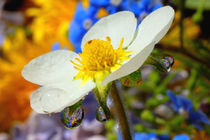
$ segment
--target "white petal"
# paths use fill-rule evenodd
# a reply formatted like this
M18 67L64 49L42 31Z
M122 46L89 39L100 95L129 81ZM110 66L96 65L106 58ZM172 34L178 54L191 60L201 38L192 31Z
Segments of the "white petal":
M90 29L85 35L82 40L82 44L81 47L83 48L86 42L93 39L97 39L106 40L107 35L108 36L111 38L111 42L113 46L115 49L118 48L119 45L122 38L124 37L124 41L123 45L124 47L129 45L133 39L136 30L137 22L137 21L133 13L128 11L122 11L124 12L119 12L115 14L102 18L92 27Z
M170 6L166 6L156 10L147 16L142 22L139 26L137 31L137 35L135 41L138 42L137 44L129 46L129 48L135 47L134 48L133 50L135 50L140 47L140 48L144 48L144 47L149 45L152 42L158 43L167 32L169 29L174 18L174 10Z
M155 44L160 41L161 38L165 35L169 28L173 20L174 16L174 11L171 7L167 6L164 7L159 9L155 11L146 17L139 26L138 29L135 40L132 43L128 48L129 49L127 50L132 52L131 59L127 60L123 64L119 69L115 71L105 78L102 84L104 85L114 80L118 79L131 73L135 71L141 67L141 66L153 50Z
M39 113L50 113L59 112L63 110L66 107L70 106L74 104L86 96L90 90L91 91L95 86L96 85L92 82L88 82L84 85L82 87L81 82L81 80L77 80L75 81L68 81L70 82L65 81L65 82L54 85L46 86L40 88L32 94L31 99L31 106L33 109L35 111Z
M149 45L142 50L139 54L132 58L121 66L121 67L106 77L102 83L102 85L105 85L110 82L125 76L128 75L133 72L139 69L140 67L144 62L150 54L152 51L154 47L154 44L151 44Z
M73 68L74 65L69 61L74 58L77 57L79 58L78 54L75 53L71 51L65 50L56 50L58 51L53 51L40 56L32 60L26 65L22 71L22 74L25 79L36 84L42 85L46 85L52 83L54 83L62 81L66 79L73 79L77 71L75 68Z

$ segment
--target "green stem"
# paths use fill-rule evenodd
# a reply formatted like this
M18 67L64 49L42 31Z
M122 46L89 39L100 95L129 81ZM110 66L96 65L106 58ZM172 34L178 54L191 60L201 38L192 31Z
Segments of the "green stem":
M177 46L171 46L173 45L168 46L168 45L161 44L158 46L158 50L159 49L175 53L182 54L182 55L192 59L197 62L202 64L207 67L210 67L210 65L207 61L203 61L205 60L199 58L196 56L192 54L188 51L186 49L184 50L181 49L176 47ZM185 47L188 48L190 47Z
M119 121L120 127L122 131L122 135L124 140L132 140L131 130L130 129L128 120L126 114L125 109L124 109L122 101L116 86L115 82L113 82L111 89L111 95L114 103L115 111Z

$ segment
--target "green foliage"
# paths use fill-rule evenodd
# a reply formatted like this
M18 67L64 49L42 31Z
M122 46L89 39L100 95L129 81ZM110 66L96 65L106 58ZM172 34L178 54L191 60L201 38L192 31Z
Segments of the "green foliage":
M138 87L141 83L142 79L141 78L141 74L140 70L138 70L134 72L129 75L122 78L120 80L123 85L129 87Z
M106 135L108 140L117 140L117 136L114 129L116 124L115 122L116 121L111 119L105 123L105 127L107 131Z
M153 122L155 118L153 114L150 110L144 110L141 114L141 118L144 120L149 122Z
M108 133L107 135L107 139L110 140L117 140L117 138L116 134Z
M134 126L134 130L138 132L145 132L145 126L141 124L138 124Z
M201 39L202 35L195 39L195 38L192 39L188 37L186 31L185 33L186 26L182 26L179 20L175 26L182 28L182 33L175 32L178 39L182 40L182 47L173 43L173 36L171 42L161 48L162 42L160 43L160 47L157 47L143 65L149 65L153 67L152 71L150 66L149 73L144 80L140 80L142 76L140 70L120 79L121 82L124 87L123 90L125 98L125 102L128 107L135 115L141 119L144 123L134 125L134 130L138 132L150 132L160 134L174 134L185 133L193 137L193 133L195 132L196 128L185 118L178 113L172 111L172 117L167 118L156 113L156 108L164 104L165 105L169 106L169 97L165 94L168 89L175 91L182 96L185 96L190 99L193 103L194 109L200 109L202 103L210 103L210 80L210 62L209 64L210 57L210 48L209 35L207 39L202 38ZM184 13L188 8L197 9L191 20L197 23L202 22L203 16L202 14L205 9L210 9L210 5L209 1L201 0L186 0L185 4L182 0L175 0L177 8L181 8L182 17L178 19L184 23L185 21ZM173 56L178 63L175 63L176 66L172 68L170 72L168 72L169 70L160 62L166 54ZM179 79L178 76L183 70L188 74L183 78ZM210 132L210 126L204 125L204 130L206 133ZM139 108L134 103L143 104ZM138 89L138 91L133 92L134 87ZM138 85L137 81L142 81ZM201 5L205 2L204 6ZM173 110L170 106L169 109Z
M185 3L186 7L186 8L193 9L197 9L203 2L204 1L205 2L204 9L206 10L210 10L210 1L208 0L186 0L186 5ZM173 1L177 4L179 4L181 0L175 0Z

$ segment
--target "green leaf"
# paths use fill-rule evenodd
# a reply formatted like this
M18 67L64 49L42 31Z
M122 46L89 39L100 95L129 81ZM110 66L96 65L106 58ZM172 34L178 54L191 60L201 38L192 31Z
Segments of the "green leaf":
M148 57L144 64L144 65L148 64L154 66L156 70L158 70L160 72L168 72L168 71L171 67L169 61L165 59L160 58L160 56L155 56L155 57L151 55L152 56Z
M150 110L144 110L141 114L141 118L146 121L151 122L152 122L156 119L155 118L153 114Z
M137 87L141 84L142 78L141 79L141 74L140 70L138 70L134 72L129 75L122 78L120 80L123 85L129 87Z
M205 1L204 10L210 10L210 1L208 0L186 0L185 7L191 9L195 9L199 8L203 1ZM174 0L174 1L177 5L180 1L181 0Z
M134 130L138 132L144 132L145 130L145 129L144 125L140 124L138 124L134 126Z

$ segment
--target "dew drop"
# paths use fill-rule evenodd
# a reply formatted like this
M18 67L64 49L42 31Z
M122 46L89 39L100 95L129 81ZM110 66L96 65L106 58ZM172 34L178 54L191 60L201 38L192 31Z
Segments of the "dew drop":
M66 128L71 129L72 129L79 126L81 123L84 117L84 110L81 106L75 109L71 109L73 108L68 107L63 110L60 115L61 117L61 121L64 125Z
M167 59L169 61L171 68L173 66L174 62L174 58L173 57L168 55L169 56L164 56L163 59Z
M107 106L106 112L107 111L106 113L105 113L103 108L101 106L97 109L96 114L96 119L101 122L105 122L111 118L110 112Z
M161 59L160 62L161 64L168 73L171 69L171 65L168 59Z

